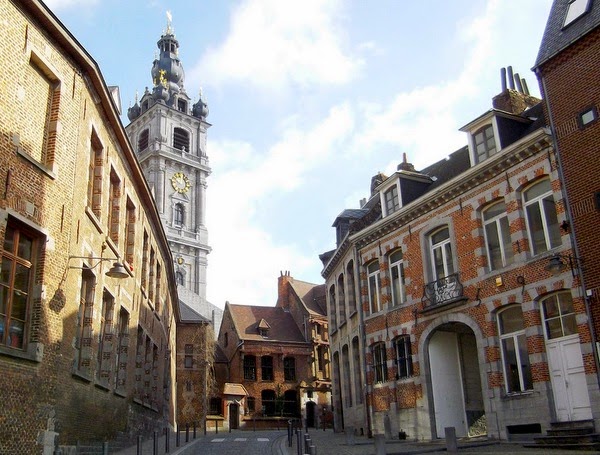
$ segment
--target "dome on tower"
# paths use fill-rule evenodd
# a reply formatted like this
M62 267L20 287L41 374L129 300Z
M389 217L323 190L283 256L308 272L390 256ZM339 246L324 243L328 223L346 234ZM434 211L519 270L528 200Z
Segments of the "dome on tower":
M209 111L208 106L202 93L202 90L200 90L199 99L192 107L192 115L197 118L204 119L208 116Z
M169 21L166 30L157 43L159 50L159 54L155 59L151 71L152 78L155 88L153 92L156 101L162 100L166 102L170 99L175 99L174 95L184 92L183 87L185 76L184 70L178 55L179 44L172 30L170 20ZM161 85L162 89L156 89Z

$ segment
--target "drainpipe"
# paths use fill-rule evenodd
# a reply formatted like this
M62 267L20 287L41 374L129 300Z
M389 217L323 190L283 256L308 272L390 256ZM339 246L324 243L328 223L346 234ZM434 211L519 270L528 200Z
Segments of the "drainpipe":
M575 257L580 283L582 290L588 322L588 328L590 332L592 344L592 351L596 368L596 379L600 386L600 366L598 356L598 350L595 331L591 314L590 305L587 293L584 276L579 265L580 255L576 237L574 234L573 216L565 183L559 146L557 139L556 131L553 119L551 106L548 97L548 92L546 86L546 81L539 68L536 68L535 72L541 82L543 93L546 95L543 98L548 112L553 145L557 159L557 169L561 186L564 191L563 197L565 201L566 213L568 220L573 231L570 236L571 244Z
M360 350L362 353L362 369L365 373L363 391L364 389L364 400L367 410L366 414L367 420L367 432L368 438L373 438L372 429L372 408L370 399L369 388L367 382L366 343L366 333L364 329L364 317L362 305L361 292L360 268L358 258L358 252L355 244L353 244L354 255L355 273L356 278L355 291L357 286L359 291L357 297L355 294L355 300L358 296L358 302L357 309L359 313L359 327L360 337L362 344L362 349Z

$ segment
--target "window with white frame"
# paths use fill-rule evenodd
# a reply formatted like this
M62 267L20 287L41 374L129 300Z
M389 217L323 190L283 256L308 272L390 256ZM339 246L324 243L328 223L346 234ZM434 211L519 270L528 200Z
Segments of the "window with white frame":
M383 195L384 196L385 210L385 214L388 215L392 214L400 208L399 201L397 185L395 184L385 191Z
M521 307L516 304L498 313L498 326L502 351L503 367L504 371L505 383L507 393L515 393L533 389L531 372L522 312Z
M506 206L504 202L500 201L486 208L483 212L483 218L486 246L486 250L488 257L488 265L491 270L495 270L503 267L513 262L513 255L508 218L506 211Z
M404 303L406 299L405 295L405 282L402 250L398 249L390 254L389 257L391 280L392 302L394 306Z
M396 338L393 343L395 351L397 368L397 377L398 379L410 377L413 373L412 366L412 355L410 337L409 335L403 335Z
M578 333L576 319L571 294L569 291L554 294L542 300L541 305L545 330L547 339L551 339L558 338Z
M379 261L375 260L367 264L368 280L368 285L370 313L373 314L378 312L381 310L380 305L380 297L379 291L380 283L380 272Z
M385 343L381 342L373 345L372 350L373 359L374 379L375 383L381 383L387 381L387 356Z
M536 183L525 190L523 194L523 197L527 221L527 226L533 255L540 254L560 245L560 232L557 215L556 207L553 196L550 180L546 178Z
M477 159L478 164L496 153L496 146L493 127L492 125L487 125L477 131L473 134L473 138Z
M433 232L429 237L431 257L432 271L434 279L437 280L448 276L454 273L454 268L452 247L450 239L448 227L444 227Z

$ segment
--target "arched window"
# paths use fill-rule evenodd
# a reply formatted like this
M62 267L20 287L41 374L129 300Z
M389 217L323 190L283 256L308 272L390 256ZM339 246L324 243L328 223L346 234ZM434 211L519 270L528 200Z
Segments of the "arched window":
M546 336L547 340L572 335L577 333L577 326L575 313L571 295L568 291L554 294L542 300L541 305Z
M347 297L349 314L351 315L355 313L357 309L356 306L356 302L354 284L355 283L354 278L354 265L353 261L350 261L346 269L347 283Z
M173 147L177 149L189 152L190 151L189 138L189 133L182 128L175 127L173 134Z
M339 315L339 322L342 326L346 321L346 307L345 296L344 287L345 289L344 282L344 275L340 274L338 278L338 292L337 296Z
M398 379L410 377L413 373L412 368L412 355L411 344L409 335L403 335L393 339L393 344L395 351L397 370L396 376Z
M373 367L375 375L375 383L379 383L387 381L387 356L385 343L381 342L372 345Z
M514 393L533 389L529 358L522 311L520 306L514 305L498 313L498 327L501 345L506 389L507 393Z
M329 310L330 322L332 331L337 330L337 319L336 298L336 294L335 285L331 285L329 292Z
M526 214L528 231L532 249L534 255L540 254L560 245L560 233L555 202L553 196L550 180L546 178L526 189L523 194L523 197Z
M506 211L506 206L504 201L494 203L483 211L483 220L485 235L486 248L490 270L495 270L503 267L513 262L513 255L508 218Z
M256 357L251 355L245 355L243 360L244 376L244 380L248 380L255 381L256 379Z
M174 207L174 225L177 226L182 227L184 224L184 207L182 203L176 203Z
M368 290L370 313L373 314L378 312L381 310L380 305L380 300L379 296L380 290L380 272L379 261L376 260L371 262L367 265L368 279Z
M149 130L145 128L140 134L138 138L138 153L142 152L143 151L148 148L149 142Z
M453 255L448 226L433 232L430 236L431 257L433 277L436 280L446 277L454 273Z
M405 282L402 250L398 249L389 255L389 263L391 278L392 302L394 306L404 303L406 299L405 294Z

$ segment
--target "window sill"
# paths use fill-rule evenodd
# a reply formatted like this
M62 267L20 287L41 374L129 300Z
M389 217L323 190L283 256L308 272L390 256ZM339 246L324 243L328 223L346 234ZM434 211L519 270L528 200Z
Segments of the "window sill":
M98 381L94 384L96 388L98 388L105 391L109 391L110 389L108 383Z
M36 160L31 156L28 153L24 152L21 146L17 146L16 153L17 151L17 155L21 157L37 168L45 174L50 178L54 180L57 178L56 173L56 169L52 169L40 162Z
M85 212L86 214L90 220L94 225L100 234L102 234L103 230L101 226L100 221L89 207L85 207Z
M523 399L528 398L534 395L536 391L532 390L528 390L521 392L503 393L502 397L501 398L505 400L516 399Z
M72 372L72 376L77 379L81 380L88 383L92 382L92 378L87 374L82 371L78 370L73 370Z
M27 351L18 349L10 348L6 346L0 346L0 355L10 356L11 357L34 362L38 363L42 361L43 355L43 344L39 343L29 343Z
M117 396L123 398L127 398L127 394L125 390L120 388L119 389L115 389L113 393Z

